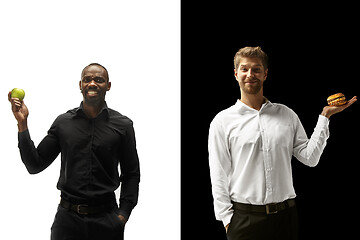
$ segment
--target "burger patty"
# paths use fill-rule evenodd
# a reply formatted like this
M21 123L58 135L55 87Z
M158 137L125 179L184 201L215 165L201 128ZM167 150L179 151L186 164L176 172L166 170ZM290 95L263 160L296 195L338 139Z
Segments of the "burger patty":
M341 96L343 97L339 97L334 99L328 100L328 103L331 104L337 103L346 102L346 100L345 96Z

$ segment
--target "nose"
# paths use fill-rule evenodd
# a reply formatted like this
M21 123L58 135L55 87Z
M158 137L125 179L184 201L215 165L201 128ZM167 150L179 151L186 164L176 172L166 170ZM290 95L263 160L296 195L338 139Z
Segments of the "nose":
M88 86L91 87L97 87L97 85L94 79L93 79L89 82Z
M254 76L253 72L251 68L249 68L247 73L247 77L250 78Z

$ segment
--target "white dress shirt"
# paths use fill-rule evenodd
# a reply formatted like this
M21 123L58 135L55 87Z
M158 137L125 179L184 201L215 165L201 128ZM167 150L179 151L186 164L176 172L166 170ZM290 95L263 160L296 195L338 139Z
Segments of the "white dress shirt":
M216 220L222 220L225 227L229 223L233 214L231 201L257 205L262 205L280 202L297 197L293 187L291 161L292 155L305 165L316 166L325 147L329 134L329 119L320 115L314 131L309 140L297 115L289 108L281 104L272 103L267 100L258 111L237 100L236 104L218 113L210 124L208 143L210 172Z

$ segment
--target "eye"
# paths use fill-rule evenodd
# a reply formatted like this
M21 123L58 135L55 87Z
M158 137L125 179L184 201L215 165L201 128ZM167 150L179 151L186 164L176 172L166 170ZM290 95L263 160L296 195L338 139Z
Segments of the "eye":
M105 81L105 79L103 78L95 78L95 82L98 83L104 83Z
M89 83L91 80L91 78L84 78L81 80L85 83Z
M100 84L105 82L105 79L100 77L97 77L93 79L93 78L89 77L86 77L81 80L85 83L89 83L93 80L96 81L94 82Z
M241 66L240 71L245 72L248 70L244 67L242 67Z

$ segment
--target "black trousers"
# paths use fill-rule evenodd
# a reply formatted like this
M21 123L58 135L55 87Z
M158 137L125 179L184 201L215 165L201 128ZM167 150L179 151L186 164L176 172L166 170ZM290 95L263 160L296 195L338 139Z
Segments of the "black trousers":
M124 230L123 224L120 220L116 214L114 209L110 211L99 214L87 215L81 215L69 210L59 206L55 218L54 222L51 228L51 240L119 240L123 240Z
M298 240L298 219L296 206L280 211L274 214L258 213L253 213L245 212L235 209L234 210L234 214L231 220L230 224L228 228L227 235L228 240Z

